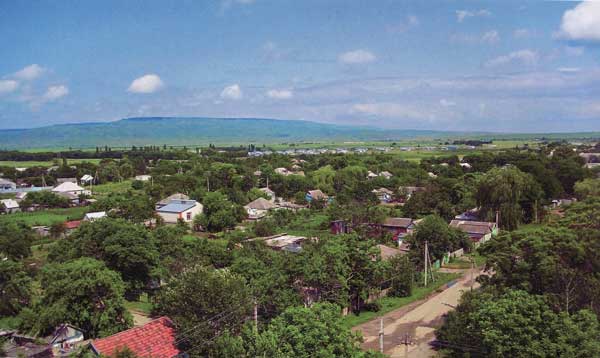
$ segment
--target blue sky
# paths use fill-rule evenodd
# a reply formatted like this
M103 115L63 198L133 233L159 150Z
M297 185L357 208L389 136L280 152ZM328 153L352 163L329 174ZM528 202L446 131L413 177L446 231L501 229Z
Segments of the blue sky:
M393 128L535 132L600 130L600 3L558 2L393 1L311 0L133 1L2 1L0 9L0 128L27 128L59 123L108 121L137 116L182 116L257 117L312 120L321 122Z

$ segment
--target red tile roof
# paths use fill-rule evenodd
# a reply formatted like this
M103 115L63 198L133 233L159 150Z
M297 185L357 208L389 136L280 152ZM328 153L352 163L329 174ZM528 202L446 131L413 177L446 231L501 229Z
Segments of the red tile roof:
M167 317L160 317L142 326L136 327L105 338L94 340L92 345L97 354L105 356L111 356L117 349L121 349L127 347L135 353L138 357L155 358L170 358L175 356L180 353L175 344L176 339L174 326L171 320Z
M73 221L68 221L64 224L66 229L74 229L78 228L81 224L81 220L77 220Z

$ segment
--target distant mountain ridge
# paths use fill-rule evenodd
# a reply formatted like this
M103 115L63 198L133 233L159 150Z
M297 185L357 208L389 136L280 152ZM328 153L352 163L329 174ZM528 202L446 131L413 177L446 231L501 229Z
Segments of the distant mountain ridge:
M166 145L239 144L253 143L258 144L268 143L319 141L367 141L400 139L448 134L447 132L424 130L394 130L366 127L338 125L298 120L287 120L256 118L216 118L194 117L134 117L111 122L78 123L74 124L60 124L37 128L0 130L0 149L53 148L88 148L98 146L119 146Z

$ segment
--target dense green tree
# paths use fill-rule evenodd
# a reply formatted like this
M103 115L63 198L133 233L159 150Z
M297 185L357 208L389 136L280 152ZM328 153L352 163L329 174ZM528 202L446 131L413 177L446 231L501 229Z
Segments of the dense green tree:
M136 295L148 285L158 274L154 271L158 268L159 260L159 254L153 238L144 227L127 222L121 219L104 219L93 222L85 223L74 233L54 246L49 254L49 259L53 261L65 261L76 258L89 257L104 261L108 267L120 273L123 279L127 284L127 292L131 295Z
M31 283L31 279L26 273L23 264L9 260L0 260L0 317L11 316L18 314L21 310L29 304L32 292Z
M203 203L204 207L203 212L198 218L198 223L205 229L212 232L220 231L228 228L232 228L245 216L245 212L241 206L231 203L223 193L217 191L208 193L204 196Z
M215 270L211 268L197 266L183 272L180 276L172 280L164 287L156 298L155 313L171 317L177 325L177 342L180 349L194 356L207 356L214 348L214 338L226 330L235 334L239 333L245 319L250 313L253 302L250 289L246 284L244 278L225 269Z
M471 243L465 233L449 226L440 216L431 215L424 218L415 228L413 233L405 239L410 246L410 253L411 261L418 267L423 267L424 252L425 242L427 242L429 254L432 262L443 258L446 253L454 251L461 248L467 249L471 249Z
M124 285L118 273L107 268L102 262L89 258L83 258L62 264L49 264L42 270L41 277L42 294L39 301L35 305L32 312L25 315L24 326L41 334L47 334L59 324L68 322L83 329L87 338L101 337L121 331L130 327L132 323L132 319L125 306L123 297Z
M447 348L450 357L509 357L522 358L537 357L541 358L562 357L594 357L600 355L600 325L596 316L588 311L584 310L572 315L552 311L542 296L531 295L523 291L509 291L502 294L484 292L466 293L455 311L450 312L444 325L436 333L440 345Z
M378 357L382 356L373 352L363 352L360 346L361 338L356 334L351 332L343 325L339 311L339 307L331 304L321 303L308 308L302 307L293 307L288 309L272 321L266 330L260 333L252 347L246 354L247 357L296 357L301 358L320 357L325 358L346 357L350 358L371 357Z
M33 232L30 227L22 223L17 223L10 221L0 221L0 259L8 258L14 260L19 260L31 255L31 251L30 247L34 237Z
M585 179L581 181L574 184L574 193L576 194L577 198L581 200L593 196L600 197L600 179Z
M476 197L482 219L495 222L496 212L499 212L499 225L503 228L509 230L516 229L523 220L524 215L532 217L532 211L541 198L541 191L539 186L531 176L514 167L505 167L501 168L494 168L481 177L477 185ZM529 212L524 211L525 207L530 208Z

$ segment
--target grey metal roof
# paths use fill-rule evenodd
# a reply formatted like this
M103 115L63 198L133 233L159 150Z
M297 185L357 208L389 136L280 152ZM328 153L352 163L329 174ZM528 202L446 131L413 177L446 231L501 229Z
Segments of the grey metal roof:
M197 202L194 200L173 200L170 202L156 211L160 212L179 213L180 213L188 210L196 206Z

